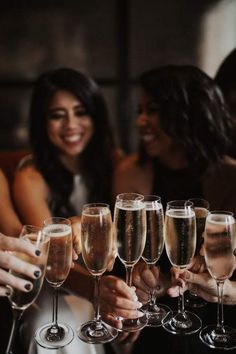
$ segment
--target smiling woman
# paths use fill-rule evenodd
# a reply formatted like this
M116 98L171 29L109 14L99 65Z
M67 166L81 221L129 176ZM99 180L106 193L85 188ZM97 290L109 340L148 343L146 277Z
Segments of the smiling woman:
M98 201L111 204L111 185L113 173L113 168L121 156L120 151L115 144L106 106L102 95L97 85L92 79L77 71L69 68L60 68L42 74L36 82L33 92L30 108L30 138L32 155L21 163L14 180L14 198L17 209L24 223L41 226L46 218L54 216L71 217L75 215L80 215L83 204ZM88 274L79 264L75 264L68 277L66 285L69 289L78 293L88 299L92 299L93 283ZM43 291L38 301L38 306L43 306L40 316L32 316L35 320L33 325L31 317L32 332L45 321L45 314L51 313L51 303L47 309L47 292ZM69 312L67 302L68 297L63 296L61 300L65 306L60 305L60 316L73 318L76 313L75 309ZM89 319L92 304L81 304L81 298L71 300L79 302L78 315L85 313ZM81 351L86 354L95 349L82 347ZM25 351L32 354L34 349L26 344ZM74 353L75 348L68 346L67 353ZM76 342L75 346L82 345ZM88 286L85 285L86 278Z

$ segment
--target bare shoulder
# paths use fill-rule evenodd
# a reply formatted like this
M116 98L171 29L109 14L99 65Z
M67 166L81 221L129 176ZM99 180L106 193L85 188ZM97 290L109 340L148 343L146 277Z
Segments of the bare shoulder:
M132 154L122 159L115 170L114 177L113 194L116 195L120 193L127 192L134 192L144 194L150 193L149 188L150 190L152 176L150 166L147 164L141 166L138 161L138 154Z
M47 184L42 175L39 171L35 166L33 162L32 163L28 163L24 165L21 165L17 170L15 174L14 183L14 188L25 190L35 188L35 192L33 193L43 193L43 195L48 194L48 189Z
M119 175L121 172L121 174L125 173L130 174L134 173L136 171L140 170L140 167L138 163L138 158L137 154L131 154L121 159L117 165L116 171Z

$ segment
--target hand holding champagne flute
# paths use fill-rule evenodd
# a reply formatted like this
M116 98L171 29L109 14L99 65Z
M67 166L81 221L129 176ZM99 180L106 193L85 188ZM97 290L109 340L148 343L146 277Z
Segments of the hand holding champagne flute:
M210 209L209 203L207 200L200 198L192 198L188 201L193 202L194 206L194 209L196 217L196 224L197 240L196 244L195 257L203 257L201 256L200 255L200 250L203 243L203 235L205 227L206 218L209 212L209 207ZM200 308L206 305L207 303L204 299L195 294L194 289L190 288L188 292L187 292L185 297L186 305L190 308Z
M92 203L83 205L81 224L81 234L82 256L88 270L95 279L94 301L95 303L95 315L94 320L84 323L78 330L78 335L80 339L87 343L92 343L96 344L109 342L113 340L118 334L117 330L109 326L101 320L100 311L99 295L100 293L100 279L102 275L107 269L113 250L113 244L114 240L112 219L110 209L108 204L100 203Z
M126 270L126 282L131 288L132 284L132 274L134 266L139 260L142 255L145 246L146 236L146 214L144 202L144 196L136 193L125 193L117 195L116 199L114 215L114 220L117 243L117 247L118 257L125 266ZM147 325L147 315L141 311L137 311L138 313L137 318L131 319L122 318L122 330L131 332L138 330Z
M50 238L50 244L47 268L45 277L48 282L53 288L54 292L53 301L53 309L52 322L41 327L36 331L35 338L36 342L42 347L50 349L56 349L61 348L69 344L74 339L74 333L71 327L67 324L58 322L58 290L68 276L70 270L72 259L72 238L71 223L69 219L58 217L51 217L44 221L43 233Z
M37 271L35 280L28 278L33 285L33 288L26 292L16 289L12 289L11 294L9 297L13 313L13 321L12 328L7 348L5 354L12 354L15 336L18 326L19 321L23 313L36 299L41 289L44 278L47 263L49 247L49 238L42 233L41 229L30 225L24 225L21 232L20 237L29 242L36 245L37 249L41 252L39 256L34 257L22 252L14 252L15 256L22 260L33 264L39 268L41 272ZM26 278L26 276L18 273L17 271L11 271L9 272L18 277Z
M164 246L164 215L163 208L160 197L155 195L144 195L144 201L146 212L146 226L147 226L145 247L142 256L143 259L150 268L150 270L154 266L159 259L162 253ZM161 326L163 319L170 310L169 307L163 304L156 304L156 295L157 289L153 287L150 291L150 301L141 308L148 314L148 321L147 326L154 327Z
M228 326L224 325L223 300L223 288L226 279L230 278L233 272L235 264L234 250L236 245L235 220L231 212L221 211L212 211L207 215L204 237L204 252L206 264L210 274L216 282L218 296L217 315L217 325L209 325L203 328L200 333L200 338L204 344L211 348L218 349L228 350L236 348L236 330Z
M173 266L182 270L187 268L190 264L194 255L196 246L196 218L192 202L185 200L175 200L167 203L167 206L165 220L165 231L164 233L166 250L169 260ZM171 312L163 319L163 328L174 334L191 334L197 332L201 326L201 319L193 313L185 310L184 301L184 294L181 294L179 287L178 307L178 311Z

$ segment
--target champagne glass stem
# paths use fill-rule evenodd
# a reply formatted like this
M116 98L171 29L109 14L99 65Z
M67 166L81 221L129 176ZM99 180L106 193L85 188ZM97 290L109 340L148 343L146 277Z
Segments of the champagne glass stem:
M133 266L126 266L126 281L127 285L131 287L132 285L132 278Z
M53 309L52 320L52 324L48 330L47 329L46 338L49 341L56 341L61 340L64 336L64 329L58 325L58 289L57 287L53 287Z
M101 276L95 276L95 281L94 298L95 316L96 324L99 324L100 322L100 300L99 302L100 294L100 280Z
M54 326L58 326L58 294L57 287L54 287L53 290L53 310L52 321L54 325Z
M184 297L184 293L185 292L181 293L181 289L179 285L179 289L178 304L178 313L181 313L183 316L185 313L185 307L184 300L185 302Z
M217 330L223 333L225 332L224 327L224 320L223 303L223 290L224 282L217 281L217 292L218 296L217 309Z
M13 321L10 336L9 340L5 354L13 354L13 347L17 331L18 327L19 321L23 313L23 310L14 309L12 310L13 314Z

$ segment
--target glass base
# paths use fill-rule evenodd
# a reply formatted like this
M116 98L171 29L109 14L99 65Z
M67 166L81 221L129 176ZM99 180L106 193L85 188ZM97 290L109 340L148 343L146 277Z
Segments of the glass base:
M146 326L148 322L148 316L145 312L139 311L140 316L136 318L132 319L118 318L121 320L122 324L122 331L131 332L136 332L134 331L140 330Z
M185 303L186 307L191 308L201 308L207 305L207 302L202 298L196 295L192 294L189 292L187 292L185 296Z
M162 323L163 328L167 331L173 334L189 335L195 333L201 328L202 324L202 322L200 318L195 314L191 312L187 311L184 312L184 316L176 311L174 312L169 312L163 320Z
M209 325L205 327L200 331L199 337L203 343L207 345L209 347L214 349L229 350L236 348L236 330L228 326L224 326L224 332L218 330L216 326L217 325Z
M62 323L58 323L58 325L60 329L60 338L55 334L50 336L48 335L49 331L49 330L52 326L52 324L47 324L41 327L36 331L35 336L35 340L41 347L49 349L57 349L62 348L66 346L71 343L74 338L74 332L70 326L66 324Z
M145 312L148 318L148 320L146 326L151 327L157 327L162 326L162 322L166 315L171 311L169 307L163 304L160 304L158 303L154 305L148 303L144 305L141 308L143 312Z
M116 338L118 334L118 331L107 324L103 322L96 323L95 321L89 321L84 324L77 330L77 334L79 338L83 341L87 343L94 344L100 344L109 342Z

